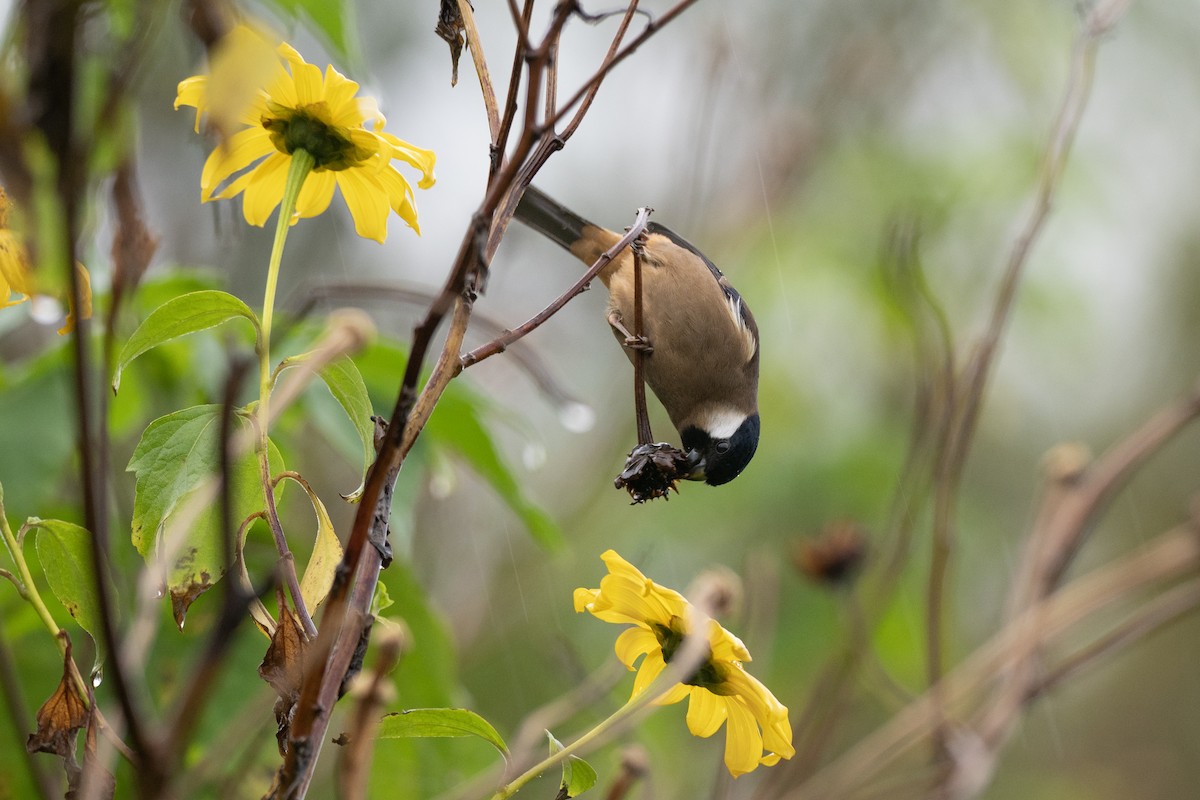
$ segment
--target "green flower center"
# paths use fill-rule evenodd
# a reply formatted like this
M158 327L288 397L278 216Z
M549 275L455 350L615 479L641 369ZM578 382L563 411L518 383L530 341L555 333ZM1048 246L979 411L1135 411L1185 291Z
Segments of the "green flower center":
M262 118L261 124L269 133L272 143L278 151L290 155L300 148L306 151L314 157L314 170L323 169L337 171L357 166L368 160L373 154L371 150L357 145L340 129L326 122L323 118L328 116L326 105L322 102L298 108L291 108L272 103L267 104L272 116Z
M730 695L736 692L727 683L725 677L726 666L712 659L710 650L709 655L692 674L680 681L685 684L706 689L716 695ZM669 625L653 624L652 628L660 645L665 663L670 663L678 650L682 645L686 635L682 620L678 617L672 617Z

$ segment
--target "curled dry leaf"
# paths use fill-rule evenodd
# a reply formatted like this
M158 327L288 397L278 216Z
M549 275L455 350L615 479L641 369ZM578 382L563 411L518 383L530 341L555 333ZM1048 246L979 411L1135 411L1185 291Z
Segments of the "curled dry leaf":
M64 659L63 675L57 688L36 713L37 731L30 735L25 746L29 753L43 752L51 753L73 762L77 732L88 722L88 701L80 692L77 684L72 677L71 645L68 641Z
M451 83L452 87L457 84L458 76L458 67L461 54L466 38L464 22L456 0L441 0L438 21L435 32L438 36L448 43L452 62L452 72Z
M286 752L290 724L296 701L299 697L304 667L304 655L308 640L295 614L284 608L259 670L259 676L276 690L278 697L274 708L277 722L277 741L281 755Z
M669 490L677 491L676 482L687 474L687 457L683 452L667 443L648 443L639 445L630 453L624 469L614 482L615 488L628 490L634 505L661 497L669 499Z

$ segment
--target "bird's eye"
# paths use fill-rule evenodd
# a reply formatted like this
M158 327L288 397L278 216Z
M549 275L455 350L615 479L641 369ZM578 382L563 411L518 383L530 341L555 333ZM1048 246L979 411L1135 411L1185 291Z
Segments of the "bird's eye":
M731 446L728 441L722 441L715 444L715 449L716 453L721 455L725 454L729 451Z

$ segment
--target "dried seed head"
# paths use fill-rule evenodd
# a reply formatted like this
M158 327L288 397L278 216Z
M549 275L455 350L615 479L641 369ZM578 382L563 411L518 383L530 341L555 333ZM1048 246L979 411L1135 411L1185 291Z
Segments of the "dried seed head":
M734 610L740 606L743 595L743 585L739 576L727 567L717 566L704 571L697 576L685 594L693 604L715 619L729 616Z
M634 505L660 497L669 498L669 491L676 490L676 481L687 475L687 458L685 454L668 443L640 444L629 455L624 469L614 482L615 488L628 490Z
M831 586L851 582L856 576L866 558L867 542L865 533L859 524L853 521L838 521L826 525L819 537L799 540L794 550L793 560L799 571L814 582Z

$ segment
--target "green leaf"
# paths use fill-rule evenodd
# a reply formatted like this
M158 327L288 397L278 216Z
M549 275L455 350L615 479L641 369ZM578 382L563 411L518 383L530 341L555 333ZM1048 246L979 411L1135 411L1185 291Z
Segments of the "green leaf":
M243 317L252 323L258 336L259 323L255 314L243 301L225 292L213 290L204 290L186 294L169 300L150 314L134 332L118 356L112 384L114 392L118 390L122 371L138 356L157 346L185 335L208 329L234 318Z
M92 568L90 541L92 534L81 526L58 520L44 520L31 516L25 524L37 530L35 547L44 574L52 592L70 615L92 638L97 645L96 658L93 671L104 661L101 611Z
M272 4L295 19L302 15L310 19L317 29L327 37L330 43L345 55L350 55L347 27L348 4L340 0L271 0Z
M297 480L310 499L317 518L318 528L313 549L301 580L301 594L308 612L312 613L328 594L332 586L336 570L343 557L343 550L326 507L309 485L301 480ZM288 479L297 479L289 474Z
M558 797L574 798L585 792L597 783L598 776L594 768L587 761L570 754L561 764L562 770L562 778ZM551 756L563 750L563 746L550 732L546 731Z
M366 470L374 459L374 423L371 419L373 409L366 385L357 367L349 357L340 357L324 367L319 374L334 397L345 411L358 434L362 447L362 473L365 477ZM347 498L356 501L363 488L361 482L359 487Z
M382 612L394 604L386 585L380 580L376 585L370 608L370 614L375 617L379 617ZM0 502L2 502L2 494L0 494Z
M427 708L410 710L384 715L377 733L378 738L437 738L474 736L485 740L507 758L507 746L494 727L476 713L467 709L449 708Z
M219 580L227 568L217 479L219 464L220 405L205 405L185 409L157 419L146 428L126 469L137 474L131 540L145 558L157 547L171 560L167 575L177 622L181 626L189 604ZM251 450L231 464L230 479L234 526L254 512L264 510L265 504L257 455ZM273 476L283 470L282 458L273 443L269 443L269 469ZM234 426L235 441L251 427L248 422L238 417Z
M548 549L559 549L564 541L561 531L549 515L525 496L521 486L501 457L488 431L481 421L478 406L479 402L473 394L452 385L443 395L425 430L425 434L464 459L475 472L485 479L501 498L517 515L539 544Z

